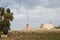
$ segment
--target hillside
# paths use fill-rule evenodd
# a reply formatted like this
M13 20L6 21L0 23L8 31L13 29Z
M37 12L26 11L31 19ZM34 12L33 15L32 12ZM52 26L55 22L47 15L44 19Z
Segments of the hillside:
M30 31L16 31L10 32L8 33L8 37L3 39L1 37L0 40L60 40L60 30L38 30L34 31L32 30Z

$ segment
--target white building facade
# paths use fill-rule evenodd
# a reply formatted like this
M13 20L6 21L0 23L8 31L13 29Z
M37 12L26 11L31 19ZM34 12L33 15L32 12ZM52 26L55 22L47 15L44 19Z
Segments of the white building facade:
M41 27L39 28L46 29L53 29L53 27L54 29L53 24L41 24Z

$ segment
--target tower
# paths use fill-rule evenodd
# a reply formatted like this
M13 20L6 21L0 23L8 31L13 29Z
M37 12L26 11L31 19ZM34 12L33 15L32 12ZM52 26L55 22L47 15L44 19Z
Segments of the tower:
M30 23L27 23L26 25L26 29L30 29Z
M27 20L26 29L30 29L30 25L29 14L27 14Z

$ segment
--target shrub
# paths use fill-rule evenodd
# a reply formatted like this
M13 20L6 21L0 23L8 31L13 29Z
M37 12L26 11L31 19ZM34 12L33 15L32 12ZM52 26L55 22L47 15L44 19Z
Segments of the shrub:
M1 36L3 33L4 32L0 31L0 38Z

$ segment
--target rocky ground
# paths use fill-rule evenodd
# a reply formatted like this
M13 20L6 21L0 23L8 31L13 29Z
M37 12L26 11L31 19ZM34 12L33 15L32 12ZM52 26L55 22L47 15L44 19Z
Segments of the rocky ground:
M8 33L8 37L6 38L0 38L0 40L60 40L60 31L55 31L57 30L51 31L44 31L46 30L43 31L39 30L41 31L38 30L36 31L18 31L10 32Z

